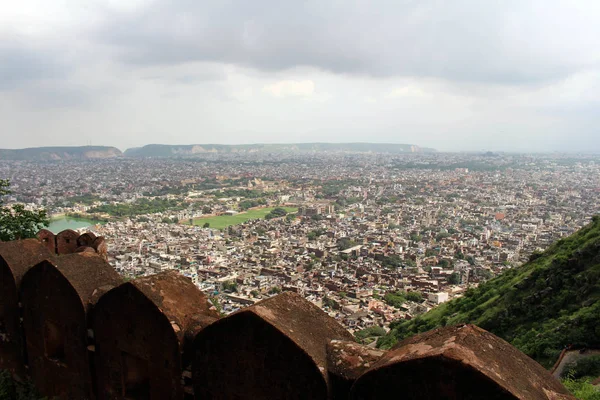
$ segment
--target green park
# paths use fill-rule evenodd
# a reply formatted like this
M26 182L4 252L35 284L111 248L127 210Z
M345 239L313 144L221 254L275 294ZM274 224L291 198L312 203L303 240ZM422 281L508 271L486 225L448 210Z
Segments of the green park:
M203 226L207 223L210 228L219 229L224 229L230 226L240 224L253 219L263 219L276 208L274 207L253 209L233 215L225 215L206 217L202 217L194 219L193 224ZM291 207L281 207L288 213L293 213L297 212L297 208Z

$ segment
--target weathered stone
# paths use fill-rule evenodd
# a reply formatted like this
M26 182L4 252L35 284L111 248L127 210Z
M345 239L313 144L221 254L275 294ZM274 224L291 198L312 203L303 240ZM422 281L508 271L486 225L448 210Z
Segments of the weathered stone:
M98 399L122 399L127 398L160 399L179 399L183 398L182 375L182 351L184 347L185 333L188 326L197 324L205 315L207 323L214 320L206 296L187 278L174 271L171 271L134 280L123 284L109 291L101 297L95 309L93 321L96 347L96 370L98 394Z
M56 235L56 248L57 254L62 255L70 254L74 253L78 246L77 241L80 235L76 232L72 230L68 229L61 232Z
M20 320L21 314L19 303L19 292L22 276L35 265L54 256L49 250L36 239L28 239L9 242L0 242L0 370L9 370L17 379L24 380L26 373L25 366L26 362L24 348L23 332Z
M98 237L93 241L92 246L96 251L99 255L105 259L107 259L108 247L106 241L103 237Z
M331 396L333 400L342 399L348 399L351 387L360 376L374 365L385 353L384 351L359 344L355 342L332 340L327 347L327 363L331 389Z
M41 229L37 234L37 238L52 254L56 254L56 238L54 234L50 231L45 229Z
M326 354L326 346L332 339L352 340L352 336L341 326L316 306L295 293L286 292L235 313L208 326L197 334L194 346L196 352L193 364L193 376L195 396L200 399L328 399L328 382Z
M117 272L98 255L84 252L56 257L51 261L44 261L31 268L24 276L21 283L21 299L23 307L23 323L27 345L27 351L31 375L38 390L43 394L50 397L55 396L66 399L84 399L93 398L92 384L88 348L88 314L92 312L98 286L115 286L123 282Z
M360 377L354 385L351 392L351 399L381 399L392 395L407 399L505 399L542 400L574 399L562 385L541 366L508 343L492 334L473 325L463 325L443 328L414 336L403 341L385 355L375 366Z
M93 243L96 238L95 234L91 232L87 232L82 234L77 238L77 243L78 247L92 247Z

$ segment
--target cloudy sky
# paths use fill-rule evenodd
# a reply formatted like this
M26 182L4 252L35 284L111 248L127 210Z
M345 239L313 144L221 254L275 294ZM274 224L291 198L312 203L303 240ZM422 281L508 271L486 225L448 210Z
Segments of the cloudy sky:
M152 143L184 144L203 143L354 142L358 141L411 143L443 150L574 151L600 151L600 2L596 0L321 0L311 1L261 0L20 0L3 4L0 21L0 148L14 148L53 145L113 145L122 149Z

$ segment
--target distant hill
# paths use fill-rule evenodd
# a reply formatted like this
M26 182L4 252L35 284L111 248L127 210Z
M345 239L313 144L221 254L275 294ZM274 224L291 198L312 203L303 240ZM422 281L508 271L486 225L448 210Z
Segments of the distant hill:
M62 160L73 160L102 159L113 158L122 156L122 152L118 149L114 147L100 146L83 146L79 147L43 147L20 149L0 149L0 160L18 160L39 161Z
M590 224L571 236L558 241L542 254L533 254L529 262L518 268L512 269L474 289L469 289L464 297L442 305L421 316L409 321L402 320L392 323L390 333L379 341L379 345L384 348L392 346L396 341L441 326L462 323L473 323L503 338L546 367L550 367L566 345L600 348L600 217L596 216Z
M297 144L259 144L237 145L204 144L188 145L168 145L152 144L137 148L127 149L124 154L131 157L167 157L190 156L211 153L246 153L269 152L341 152L364 153L370 152L379 153L404 153L435 152L435 149L423 148L415 145L403 144L361 143L299 143Z

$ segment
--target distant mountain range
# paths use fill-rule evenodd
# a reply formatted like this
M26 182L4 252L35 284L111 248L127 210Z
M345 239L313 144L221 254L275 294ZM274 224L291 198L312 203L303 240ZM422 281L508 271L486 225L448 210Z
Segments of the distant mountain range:
M114 147L102 146L81 146L79 147L43 147L20 149L0 149L0 160L17 160L40 161L63 160L79 160L102 159L120 157L124 154L120 150Z
M389 153L394 154L417 153L428 153L437 151L430 148L423 148L415 145L405 144L363 143L299 143L295 144L258 144L236 145L205 144L187 145L168 145L152 144L141 147L128 149L123 153L115 147L101 146L57 147L44 147L20 149L0 149L0 160L24 160L35 161L103 159L121 157L185 157L213 153L299 153Z
M294 144L258 144L236 145L205 144L189 145L163 145L153 144L126 150L124 155L134 157L167 157L190 156L209 153L249 153L268 152L272 153L317 152L380 153L404 153L435 152L435 149L423 148L415 145L405 144L361 143L296 143Z

